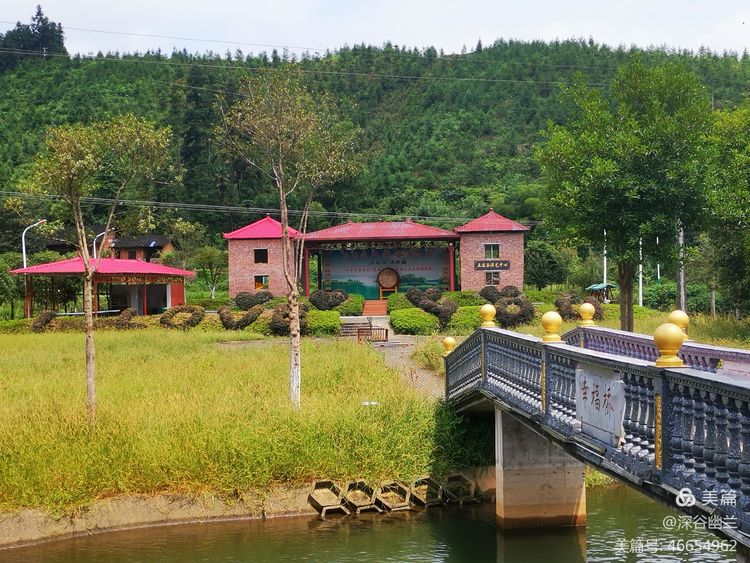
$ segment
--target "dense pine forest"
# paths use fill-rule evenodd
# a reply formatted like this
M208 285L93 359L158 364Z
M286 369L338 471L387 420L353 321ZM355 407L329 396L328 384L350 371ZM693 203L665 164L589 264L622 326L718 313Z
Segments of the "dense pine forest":
M448 55L431 48L419 50L390 44L345 46L334 52L303 54L300 58L275 51L269 54L161 52L138 54L107 53L88 58L66 54L63 38L64 29L38 13L25 35L9 31L1 42L0 80L0 185L5 192L14 191L18 170L39 150L46 127L68 122L90 122L128 111L172 128L179 180L145 195L144 199L235 206L274 207L274 194L265 181L222 155L212 138L219 96L231 97L240 76L259 67L299 64L310 89L329 93L338 103L339 112L362 128L361 151L365 159L359 175L335 187L319 201L324 210L419 216L473 217L491 207L516 219L540 219L543 194L532 152L546 123L565 120L560 88L576 81L607 88L618 67L638 53L647 63L676 59L699 75L712 94L716 108L735 107L743 101L750 76L750 56L742 55L611 48L586 39L549 43L498 40L490 46L477 45L469 52ZM212 235L231 229L250 219L244 214L178 212L188 220L201 222ZM8 251L16 246L18 227L6 212L0 246ZM319 218L312 227L323 225Z

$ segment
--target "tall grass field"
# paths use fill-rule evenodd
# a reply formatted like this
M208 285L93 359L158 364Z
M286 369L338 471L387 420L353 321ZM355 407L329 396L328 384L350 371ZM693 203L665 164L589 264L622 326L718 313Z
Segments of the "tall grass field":
M304 342L302 357L302 410L295 411L288 401L288 348L284 342L264 341L245 346L222 346L218 341L229 338L226 332L189 332L149 329L130 332L101 331L96 335L98 415L96 427L89 430L86 417L82 334L71 333L21 334L0 335L0 511L39 506L59 513L83 506L96 499L129 494L210 492L227 496L282 483L298 485L317 478L381 480L442 473L458 466L492 461L492 442L470 431L461 419L441 405L421 397L384 365L379 355L368 346L338 341Z

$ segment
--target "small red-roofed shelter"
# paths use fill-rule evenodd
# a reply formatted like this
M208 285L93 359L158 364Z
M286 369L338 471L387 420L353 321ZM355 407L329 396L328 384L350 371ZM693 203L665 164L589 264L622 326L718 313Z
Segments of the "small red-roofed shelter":
M132 307L139 314L151 314L160 312L167 308L185 304L184 278L195 276L194 272L147 261L110 258L91 259L91 263L96 265L96 272L94 276L94 313L103 312L99 310L100 287L105 286L108 305L106 312L114 312ZM62 277L83 277L85 270L83 258L77 257L11 270L11 274L28 276L30 280L25 298L28 305L29 316L33 316L33 278L37 276Z

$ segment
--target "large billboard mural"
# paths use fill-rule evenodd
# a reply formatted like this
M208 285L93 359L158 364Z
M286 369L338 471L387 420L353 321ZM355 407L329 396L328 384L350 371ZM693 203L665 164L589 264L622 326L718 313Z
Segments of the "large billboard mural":
M361 294L367 299L379 299L379 289L377 281L378 273L385 268L391 268L397 271L400 277L399 292L414 286L423 289L430 287L448 288L449 280L448 248L429 247L427 248L398 248L386 249L370 248L347 250L331 250L323 252L323 288L328 289L342 289L349 293Z

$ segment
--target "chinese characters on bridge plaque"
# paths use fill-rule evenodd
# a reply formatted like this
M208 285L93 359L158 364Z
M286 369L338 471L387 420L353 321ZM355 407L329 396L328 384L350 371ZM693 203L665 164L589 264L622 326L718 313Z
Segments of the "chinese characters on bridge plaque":
M624 435L623 422L625 407L624 386L619 373L609 369L587 364L580 364L576 371L576 407L577 417L581 422L581 430L584 435L588 435L616 447Z

